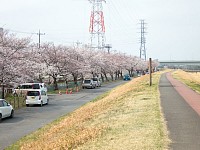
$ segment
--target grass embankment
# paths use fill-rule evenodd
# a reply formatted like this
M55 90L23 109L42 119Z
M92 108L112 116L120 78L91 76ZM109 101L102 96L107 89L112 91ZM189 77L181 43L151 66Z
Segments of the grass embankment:
M174 74L172 74L174 78L175 78L182 82L192 89L199 93L200 93L200 72L186 72L182 70L178 70L174 72L172 73Z
M23 138L9 148L14 150L18 149L27 150L35 149L39 150L43 149L53 149L58 150L62 149L93 150L91 149L100 150L142 150L146 149L161 150L168 148L169 140L167 135L167 131L161 111L159 97L158 84L161 72L153 75L153 86L149 88L149 77L148 75L137 78L123 85L118 87L107 93L99 97L68 115L64 116L50 124L31 134Z

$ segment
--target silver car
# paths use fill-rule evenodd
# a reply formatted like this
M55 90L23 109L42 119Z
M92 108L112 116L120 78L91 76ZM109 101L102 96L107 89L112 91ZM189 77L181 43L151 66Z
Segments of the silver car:
M93 81L96 86L97 87L101 87L101 82L99 78L95 77L96 78L92 78Z
M84 89L85 88L95 88L96 86L96 85L92 79L85 79L82 84L82 88Z
M8 117L12 118L14 115L14 110L12 106L13 105L11 105L4 99L0 99L0 123L2 119Z

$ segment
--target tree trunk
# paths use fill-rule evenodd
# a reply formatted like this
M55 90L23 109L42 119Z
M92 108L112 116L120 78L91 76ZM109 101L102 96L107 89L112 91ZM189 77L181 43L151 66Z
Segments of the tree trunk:
M53 80L54 90L58 90L57 78L55 77L53 77Z
M5 96L4 83L3 85L2 83L2 99L6 98L5 97Z
M74 79L74 84L76 88L78 85L77 81L78 75L76 74L72 74Z
M117 70L115 73L115 80L117 80Z
M134 75L134 70L132 66L131 71L131 77L135 76Z
M104 82L104 78L102 74L101 75L102 82Z
M108 81L109 83L109 81L105 72L103 73L106 79L106 81Z
M117 73L117 77L119 80L120 76L120 71L118 69Z
M68 83L68 79L65 80L66 85L66 89L70 88L69 87Z
M78 86L77 77L77 75L74 79L74 83L76 87Z
M122 71L120 71L120 75L121 79L123 79L123 75Z
M113 74L111 72L110 75L113 82L114 79Z
M39 82L42 83L43 83L43 80L41 75L39 75Z
M48 83L49 86L51 83L51 76L49 76Z
M128 70L129 76L131 76L131 72L132 71Z

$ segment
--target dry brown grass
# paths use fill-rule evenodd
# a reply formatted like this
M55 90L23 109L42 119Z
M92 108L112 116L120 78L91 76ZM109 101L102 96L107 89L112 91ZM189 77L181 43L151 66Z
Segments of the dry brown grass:
M92 121L100 124L102 123L108 126L110 130L107 130L106 134L96 139L78 147L77 150L112 150L142 150L163 149L167 149L167 146L170 142L167 136L167 131L161 113L158 90L156 85L160 76L154 77L154 86L150 88L148 85L148 77L146 76L137 80L120 88L125 94L120 97L116 105L112 107L112 110L102 113ZM131 92L124 92L128 90L126 89L131 89Z
M150 149L167 149L169 142L166 128L160 107L158 84L160 73L155 73L153 80L153 86L149 88L148 81L148 76L144 76L133 80L124 85L118 87L108 93L101 99L90 103L84 106L67 116L62 118L55 122L24 138L9 148L10 149L17 149L28 150L26 149L43 150L53 149L58 150L63 149L93 150L91 149L100 150L122 150L135 149L133 150Z

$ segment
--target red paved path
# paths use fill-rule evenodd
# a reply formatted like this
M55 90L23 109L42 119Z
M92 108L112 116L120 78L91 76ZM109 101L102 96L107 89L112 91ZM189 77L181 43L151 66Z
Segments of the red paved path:
M200 150L200 95L195 92L180 82L172 78L171 73L162 74L159 85L161 104L162 109L165 119L169 133L169 136L172 142L169 146L170 149L175 150Z
M171 73L167 73L166 75L168 80L169 80L176 90L185 100L198 114L200 117L200 94L199 94L191 89L187 86L181 82L177 80L172 77Z

